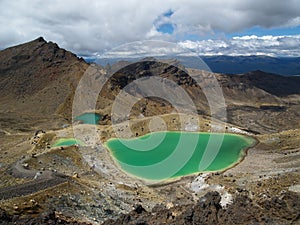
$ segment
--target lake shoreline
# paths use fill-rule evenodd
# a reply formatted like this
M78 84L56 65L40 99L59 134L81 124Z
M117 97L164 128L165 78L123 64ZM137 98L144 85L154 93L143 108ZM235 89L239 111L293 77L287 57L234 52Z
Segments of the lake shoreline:
M247 135L242 134L230 133L221 133L213 132L215 133L205 132L198 132L176 131L160 131L158 132L154 132L143 135L138 137L128 138L124 138L124 140L130 140L132 141L149 136L154 133L158 133L179 134L192 134L209 135L209 139L213 133L213 135L228 137L237 137L245 141L244 146L246 142L248 147L244 147L240 150L238 158L235 163L231 164L227 167L225 167L219 170L209 170L199 171L192 173L188 173L184 175L178 174L180 175L164 179L150 179L139 176L126 171L122 166L123 162L118 159L114 154L108 144L109 141L118 141L118 138L112 138L108 139L108 141L104 143L104 147L108 150L114 162L119 169L127 175L133 178L141 180L147 183L154 183L152 182L161 183L165 183L173 182L180 179L184 177L194 176L200 173L211 173L216 172L223 173L241 163L247 155L248 150L256 146L259 142L255 137ZM178 173L189 162L187 161L182 168L174 174ZM212 161L207 168L214 162ZM188 159L191 160L192 156ZM222 146L224 140L222 140ZM212 159L215 160L216 158Z

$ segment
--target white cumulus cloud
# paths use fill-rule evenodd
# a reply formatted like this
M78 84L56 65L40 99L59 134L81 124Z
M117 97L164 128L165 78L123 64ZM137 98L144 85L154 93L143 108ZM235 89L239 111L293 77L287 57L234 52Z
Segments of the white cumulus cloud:
M299 53L300 43L300 35L277 36L273 36L269 35L259 37L254 35L248 36L234 37L230 39L216 40L211 40L213 39L198 41L192 41L188 40L179 43L181 46L196 52L201 55L230 55L234 56L241 55L258 55L281 56L285 56L300 57L300 51Z
M227 33L241 31L256 26L268 28L296 26L300 26L300 7L299 0L242 0L214 0L210 1L204 0L167 0L163 1L159 0L146 1L136 0L121 1L117 0L51 0L20 0L16 1L6 0L0 0L1 11L0 16L0 49L30 40L42 35L47 40L56 42L63 47L81 55L104 51L125 43L153 39L174 41L185 40L186 35L197 35L201 36L212 35L217 32ZM204 41L201 48L209 53L215 51L216 47L208 45L211 43L216 44L219 50L226 50L235 45L244 45L245 49L252 50L257 49L258 45L266 44L268 40L257 38L251 38L249 43L241 43L249 40L239 39L212 41ZM294 46L299 43L295 37L278 38L271 43L278 42L280 47L287 46ZM165 23L172 24L175 31L171 34L165 34L156 30L157 26ZM172 12L168 17L162 16L165 12Z

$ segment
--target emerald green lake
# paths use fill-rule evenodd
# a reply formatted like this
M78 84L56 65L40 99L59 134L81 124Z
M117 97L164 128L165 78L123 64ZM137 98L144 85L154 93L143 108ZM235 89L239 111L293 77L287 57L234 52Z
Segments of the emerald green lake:
M64 138L60 139L53 144L53 147L65 146L78 145L84 145L83 142L80 141L73 138Z
M95 113L86 113L82 114L74 118L76 119L73 120L78 121L80 121L84 123L85 124L98 124L99 120L103 117L99 114Z
M107 140L106 145L118 165L127 173L143 179L152 180L160 180L188 175L199 172L210 171L220 171L230 167L237 163L245 154L246 149L254 145L257 142L252 138L240 135L232 134L208 133L184 132L155 132L137 138L127 139L119 139L115 138Z

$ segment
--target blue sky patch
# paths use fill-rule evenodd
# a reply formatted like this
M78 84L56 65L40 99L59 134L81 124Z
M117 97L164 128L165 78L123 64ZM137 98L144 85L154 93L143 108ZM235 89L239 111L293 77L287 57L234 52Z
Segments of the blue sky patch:
M170 22L170 18L174 13L175 12L170 9L169 10L162 14L158 16L158 18L154 21L154 25L155 25L157 31L161 33L168 34L173 34L175 27L175 25L174 24Z
M165 17L170 18L174 13L174 11L172 11L171 9L169 10L162 15Z
M172 34L174 32L174 28L173 24L167 23L165 24L161 24L158 28L157 26L157 31L163 33L168 34Z
M276 36L296 35L300 34L300 26L294 27L290 27L272 28L264 28L257 26L250 28L244 30L244 31L232 33L227 35L227 37L242 36L248 35L265 36L269 35Z

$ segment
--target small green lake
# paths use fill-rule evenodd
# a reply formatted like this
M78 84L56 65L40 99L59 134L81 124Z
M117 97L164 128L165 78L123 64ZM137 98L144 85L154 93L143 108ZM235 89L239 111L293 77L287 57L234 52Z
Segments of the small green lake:
M256 143L255 139L245 136L233 134L208 133L186 132L155 132L137 138L127 139L119 139L115 138L107 140L106 145L118 165L127 173L142 179L153 180L160 180L188 175L199 172L210 171L221 171L234 165L240 161L245 154L245 150Z
M73 138L62 138L60 139L53 144L53 147L68 146L76 145L80 145L82 146L85 144L81 141Z
M85 124L98 124L99 120L101 120L102 116L100 114L96 113L86 113L82 114L74 118L75 121L80 121Z

